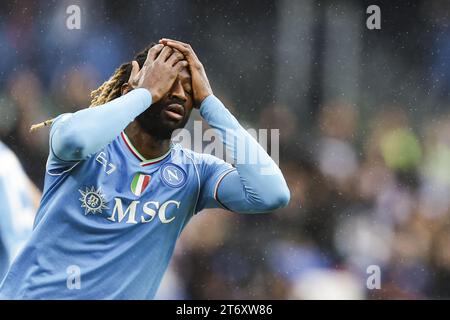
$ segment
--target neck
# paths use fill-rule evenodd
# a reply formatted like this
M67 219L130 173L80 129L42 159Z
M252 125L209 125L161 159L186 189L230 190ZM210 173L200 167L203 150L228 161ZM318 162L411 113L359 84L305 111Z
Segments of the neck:
M161 156L168 152L170 148L171 140L167 139L163 140L157 139L149 134L143 130L136 120L131 123L125 128L125 132L132 144L145 159L153 159Z

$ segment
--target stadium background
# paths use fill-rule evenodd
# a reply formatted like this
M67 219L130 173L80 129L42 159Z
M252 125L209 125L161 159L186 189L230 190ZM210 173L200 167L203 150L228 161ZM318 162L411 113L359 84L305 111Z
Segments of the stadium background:
M183 298L192 299L417 298L450 298L450 116L449 112L450 64L449 1L443 1L280 1L37 1L2 1L0 7L0 139L15 151L32 180L41 188L48 149L48 130L29 134L30 125L64 112L72 112L89 105L89 92L105 80L119 65L148 44L162 37L172 37L191 43L204 65L216 95L223 99L240 121L250 128L280 128L280 165L290 186L292 197L289 207L269 215L245 216L218 210L198 214L184 231L158 295L162 299ZM381 30L367 30L365 9L371 4L380 5L382 20ZM73 4L81 7L81 30L67 30L66 25L66 7ZM378 265L381 270L381 290L369 290L366 286L368 265Z

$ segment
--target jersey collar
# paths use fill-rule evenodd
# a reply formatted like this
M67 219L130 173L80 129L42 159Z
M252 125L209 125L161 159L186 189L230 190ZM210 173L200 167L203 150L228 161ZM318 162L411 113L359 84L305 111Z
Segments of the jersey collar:
M153 159L147 159L141 155L138 151L132 144L125 132L121 132L121 136L124 142L132 154L141 162L140 165L142 166L146 166L154 164L160 162L166 158L171 152L173 146L172 142L168 152L161 156Z

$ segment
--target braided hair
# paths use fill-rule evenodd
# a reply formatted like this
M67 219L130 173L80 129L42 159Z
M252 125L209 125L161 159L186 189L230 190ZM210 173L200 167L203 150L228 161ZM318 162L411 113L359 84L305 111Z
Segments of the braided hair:
M117 98L121 96L121 91L122 85L127 82L131 74L132 66L132 62L128 62L123 64L115 70L114 74L98 88L92 91L90 95L91 99L90 108L104 104ZM148 51L154 44L151 44L135 56L134 60L138 62L141 69L147 57ZM50 126L56 118L53 118L37 124L31 125L30 132L37 130L46 126Z

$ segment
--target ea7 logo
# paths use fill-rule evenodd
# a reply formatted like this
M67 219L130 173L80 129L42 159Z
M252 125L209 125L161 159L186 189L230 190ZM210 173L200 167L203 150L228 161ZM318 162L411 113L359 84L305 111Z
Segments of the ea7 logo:
M108 176L116 170L116 166L113 164L108 162L107 158L106 160L106 155L104 152L100 152L96 158L96 161L102 165L104 170L105 171Z
M157 215L161 222L165 224L171 222L176 218L173 214L171 218L167 218L167 212L169 209L173 211L179 209L181 202L173 200L169 200L161 204L157 201L150 201L143 204L142 208L142 212L140 218L140 223L148 223L152 221ZM129 224L137 224L136 215L137 208L140 201L132 201L128 207L124 210L121 198L114 198L115 203L112 215L107 219L114 222L120 222L128 216L126 223Z

